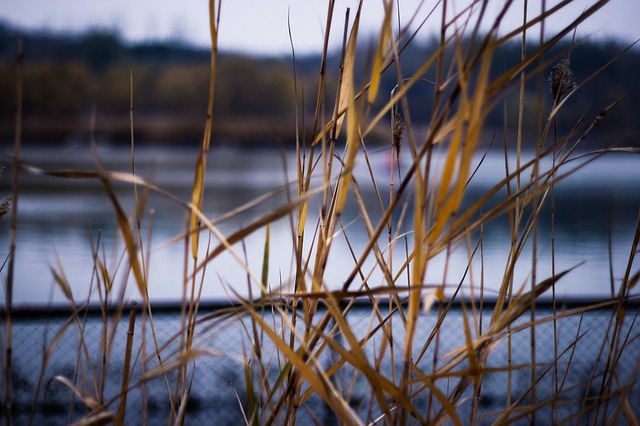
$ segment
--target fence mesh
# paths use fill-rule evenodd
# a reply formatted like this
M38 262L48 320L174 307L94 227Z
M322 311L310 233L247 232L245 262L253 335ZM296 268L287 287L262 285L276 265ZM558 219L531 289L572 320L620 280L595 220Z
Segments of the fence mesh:
M612 328L615 319L610 308L552 319L550 306L536 308L534 329L530 327L531 316L528 311L511 328L512 334L496 343L488 357L477 404L483 419L489 422L496 419L508 404L516 402L523 406L539 403L542 419L551 415L575 423L588 419L595 406L603 407L597 400L604 386L611 400L606 405L610 417L626 403L640 408L640 385L636 379L640 365L640 330L635 323L638 308L627 309L622 327L614 342ZM64 377L89 397L115 412L119 403L127 338L128 316L126 310L119 319L112 314L49 315L46 311L33 311L16 317L13 324L13 386L12 413L15 424L62 424L76 421L89 412L81 395L73 395L69 387L55 377ZM193 346L200 351L200 356L188 363L187 373L190 395L186 409L186 424L242 425L247 402L245 367L247 360L254 375L265 374L272 385L277 381L283 358L265 335L258 332L262 357L257 361L251 346L255 336L249 319L209 307L200 311ZM177 307L154 312L153 321L165 374L142 380L147 375L161 371L149 321L138 311L134 336L126 417L126 424L166 424L170 416L171 405L169 395L179 394L179 369L172 368L185 333L181 333L181 310ZM487 329L493 307L489 305L475 319L459 306L452 307L436 331L439 315L437 309L420 316L414 346L413 361L419 374L428 374L449 360L448 354L465 344L464 315L471 320L472 330ZM370 385L362 373L345 363L332 377L333 383L363 419L371 419L380 414ZM392 315L394 344L398 355L391 359L388 349L380 350L384 340L380 330L363 347L371 364L392 381L402 370L403 325L397 313ZM327 424L334 422L334 413L315 395L304 402L298 418L300 425L315 421ZM378 323L371 307L364 305L353 309L346 315L357 338L365 337ZM440 407L433 394L415 384L412 390L414 404L425 416ZM470 416L475 397L470 386L456 408L461 417ZM434 382L445 395L451 394L460 379L453 376ZM280 332L289 332L279 317L267 312L262 318ZM339 356L327 349L318 360L321 368L328 369ZM348 346L338 332L333 338L339 345ZM465 363L455 369L468 368Z

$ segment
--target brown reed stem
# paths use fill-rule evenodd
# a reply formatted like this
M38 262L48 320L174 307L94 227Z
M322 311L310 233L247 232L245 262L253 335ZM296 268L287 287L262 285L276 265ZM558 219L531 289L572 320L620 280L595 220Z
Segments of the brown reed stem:
M19 190L19 170L22 129L23 89L23 72L24 56L22 39L18 39L17 47L16 100L14 150L12 196L12 209L10 231L10 243L7 278L4 322L6 335L5 346L4 386L1 411L4 425L12 425L12 399L13 395L12 352L13 335L12 322L13 289L16 246L17 217Z
M120 402L114 423L117 425L124 425L124 419L125 415L128 391L128 387L130 375L130 369L132 353L133 341L135 326L137 303L132 300L129 321L129 326L127 334L126 349L125 354L123 371L121 387Z

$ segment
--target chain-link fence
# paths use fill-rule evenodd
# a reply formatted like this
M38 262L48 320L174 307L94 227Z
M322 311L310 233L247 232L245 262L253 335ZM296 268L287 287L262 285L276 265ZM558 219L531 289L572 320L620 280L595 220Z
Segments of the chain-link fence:
M528 325L532 317L528 311L512 326L510 340L505 337L490 351L480 393L474 395L472 385L459 401L458 414L469 415L475 398L481 414L490 422L511 402L526 406L539 403L540 420L553 415L576 422L590 417L603 387L608 386L609 416L620 406L640 407L640 385L636 380L640 364L640 329L635 323L638 306L628 306L620 332L614 337L612 325L615 320L610 307L566 316L558 315L553 322L550 304L536 307L535 337ZM114 320L114 313L103 314L99 311L72 315L44 311L17 312L13 325L13 418L15 424L65 424L88 414L86 406L89 397L115 411L118 407L127 339L128 311L123 311L119 321ZM209 306L200 310L193 343L200 356L188 362L186 372L190 395L186 409L186 424L242 425L247 399L245 369L247 359L254 374L266 375L273 386L282 367L274 347L259 329L255 335L249 318L238 316L221 307ZM178 374L184 370L174 368L185 333L181 333L181 309L177 307L155 310L152 325L139 311L134 336L126 416L126 424L167 424L171 409L170 394L180 394ZM485 305L481 315L473 316L471 310L457 305L450 310L435 333L439 317L437 308L419 318L413 361L421 373L428 374L445 363L449 352L465 344L464 315L469 319L471 330L487 330L493 306ZM365 376L346 364L331 377L337 390L348 396L350 404L363 418L375 418L378 413L371 388ZM404 329L399 314L391 315L395 357L390 357L391 349L382 350L382 330L362 347L374 366L390 380L398 377L403 368L401 350L404 339ZM359 339L372 332L378 321L370 305L358 305L346 315L354 332ZM310 397L299 412L299 425L313 421L330 424L335 420L331 411L319 397ZM440 407L431 393L414 385L413 403L424 415ZM460 379L453 375L435 382L443 394L450 394ZM268 311L262 318L278 332L288 331L279 317ZM327 349L318 361L327 370L339 356ZM69 387L55 377L64 377L86 394L73 395ZM260 362L250 347L256 336L260 342ZM153 331L156 335L165 374L161 374L160 361L156 355ZM336 343L349 346L336 334ZM571 307L566 306L556 312L567 312ZM463 363L458 369L469 367Z

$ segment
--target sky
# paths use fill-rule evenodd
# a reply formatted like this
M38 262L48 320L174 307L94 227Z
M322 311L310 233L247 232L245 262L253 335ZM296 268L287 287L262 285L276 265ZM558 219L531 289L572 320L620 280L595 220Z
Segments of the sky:
M115 30L126 40L138 42L152 40L179 40L202 46L209 46L209 25L208 0L3 0L0 9L0 20L24 28L71 32L80 32L93 27ZM291 52L288 23L290 17L292 38L297 53L308 53L320 51L322 47L328 1L314 0L222 0L220 14L219 46L221 50L258 54L286 54ZM596 15L579 27L578 37L602 39L614 37L626 42L632 42L640 38L640 8L637 4L638 0L610 0ZM399 0L400 22L406 25L415 11L418 21L424 20L438 2L434 0ZM365 33L372 33L380 28L383 12L383 0L364 0L361 25ZM332 30L332 48L340 44L345 11L350 6L353 20L358 0L336 0L335 18ZM574 0L570 7L555 19L546 23L549 35L560 28L597 0ZM505 32L516 27L522 20L524 0L516 0L501 30ZM419 33L424 39L434 34L440 23L439 7ZM542 0L528 0L530 17L539 14ZM459 12L470 0L449 0L449 4ZM504 0L491 0L490 9L494 14ZM547 7L557 4L559 0L546 0Z

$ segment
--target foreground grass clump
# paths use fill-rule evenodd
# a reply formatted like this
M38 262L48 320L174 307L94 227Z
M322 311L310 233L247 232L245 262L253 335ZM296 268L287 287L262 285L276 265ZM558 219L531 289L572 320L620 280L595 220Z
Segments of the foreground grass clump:
M160 410L169 423L184 424L202 401L200 394L216 394L197 378L211 359L237 369L233 380L244 385L233 393L239 415L246 424L290 424L310 421L349 424L444 424L535 422L639 422L633 408L638 361L631 356L625 377L618 374L638 338L629 314L629 292L638 279L632 272L640 231L637 227L623 280L610 300L571 309L556 307L555 288L571 276L571 270L556 271L553 259L549 276L540 276L536 250L543 205L553 204L555 184L577 169L573 160L585 156L595 159L606 151L588 153L578 150L601 120L614 110L615 102L562 135L557 117L583 83L573 81L569 51L564 58L549 58L546 53L607 2L600 1L571 19L562 31L528 51L527 39L532 26L563 10L567 1L504 30L503 18L511 2L487 26L484 3L474 3L453 15L444 1L439 47L412 76L402 74L402 51L415 35L406 27L394 28L394 2L386 2L384 19L374 41L366 75L356 75L360 19L367 5L347 13L336 93L326 94L329 71L321 62L314 116L297 115L299 129L313 128L311 135L297 130L295 180L282 189L288 200L232 233L223 235L214 219L203 214L207 158L210 152L216 81L219 4L211 2L211 82L203 142L195 162L192 198L186 202L136 175L133 135L131 173L106 171L96 156L96 171L44 171L20 162L19 118L17 124L15 164L31 172L70 179L97 179L111 200L121 239L127 274L122 286L114 282L117 273L106 266L100 241L91 241L98 314L99 349L88 343L92 328L87 304L77 303L62 269L55 269L53 277L73 306L73 312L44 348L42 368L29 419L37 418L41 393L51 394L57 384L71 392L67 419L83 424L124 423L133 412L145 421ZM146 196L153 191L182 206L189 220L179 241L185 244L185 258L176 261L176 268L184 268L184 288L179 325L174 333L167 333L150 297L148 236L142 231L153 216L145 215ZM518 129L513 136L503 131L504 178L479 197L469 200L466 190L477 166L474 159L487 150L493 137L484 126L487 115L514 94L519 96ZM474 261L482 256L484 227L497 218L506 216L511 245L498 291L487 296L482 279L474 279ZM212 283L210 266L223 254L229 254L247 274L247 298L228 290L235 302L212 313L201 309L201 287ZM360 190L364 183L353 175L355 163L370 164L367 139L382 129L388 133L391 170L388 176L368 175L380 201L377 212L366 207ZM572 366L573 356L585 336L581 318L596 309L609 315L595 351L593 374ZM282 219L290 223L292 273L275 284L268 279L272 263L269 256L279 243L270 238L270 226ZM469 263L459 282L426 283L426 275L434 257L466 249ZM71 330L79 333L74 370L46 379L46 367ZM5 312L4 414L10 420L13 388L11 296ZM345 241L353 256L352 267L337 284L326 279L332 268L332 249L337 238ZM430 117L415 117L406 103L407 94L424 83L434 87ZM522 39L522 56L516 64L498 73L491 69L496 49L515 39ZM523 152L525 110L540 112L534 152ZM356 208L368 239L364 246L353 244L349 224L343 220L347 208ZM244 243L255 234L265 237L263 264L249 265L244 254ZM127 215L113 188L117 181L131 184L136 202L134 211ZM525 103L524 84L534 79L540 83L539 97L534 106ZM216 344L229 329L241 337L242 347L220 349ZM382 73L397 74L397 86L390 94L379 91ZM142 303L126 305L123 294L127 285L136 285ZM326 21L327 41L337 12L330 1ZM525 267L532 272L525 284L514 281L515 270ZM536 306L541 295L552 295L545 310ZM119 338L127 343L121 357L114 350ZM534 246L532 259L522 258L525 245ZM121 385L112 387L114 365ZM295 96L301 96L294 67ZM20 207L14 193L14 217ZM7 294L14 284L9 272ZM162 402L151 402L160 391ZM446 336L455 332L454 345ZM310 210L319 209L317 221Z

